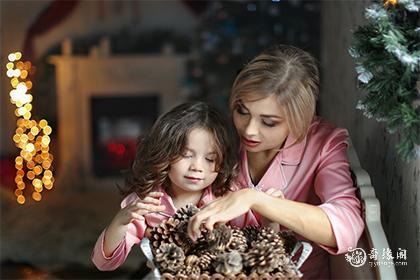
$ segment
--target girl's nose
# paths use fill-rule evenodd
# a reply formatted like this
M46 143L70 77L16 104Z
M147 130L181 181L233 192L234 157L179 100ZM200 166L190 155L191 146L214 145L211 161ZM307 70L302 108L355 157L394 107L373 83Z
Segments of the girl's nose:
M197 171L197 172L201 172L203 171L202 164L201 160L199 159L195 159L191 162L190 166L190 170Z

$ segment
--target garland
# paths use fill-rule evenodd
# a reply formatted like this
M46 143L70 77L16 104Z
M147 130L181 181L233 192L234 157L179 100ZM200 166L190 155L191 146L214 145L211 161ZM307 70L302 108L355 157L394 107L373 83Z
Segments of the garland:
M367 24L359 26L353 34L353 43L349 50L350 55L355 59L358 78L358 88L364 92L364 98L358 102L357 109L361 109L366 117L375 119L380 122L385 122L389 133L399 132L400 137L396 147L399 154L406 162L420 156L420 31L419 18L420 0L387 0L383 2L376 1L365 10L365 16L368 21Z

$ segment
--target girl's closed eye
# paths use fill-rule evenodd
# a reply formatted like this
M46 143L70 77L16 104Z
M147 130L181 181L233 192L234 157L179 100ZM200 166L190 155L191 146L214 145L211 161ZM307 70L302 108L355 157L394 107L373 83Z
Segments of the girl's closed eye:
M238 104L236 109L237 113L241 115L246 115L250 113L244 108L244 107L239 104Z
M183 154L182 157L187 158L192 158L193 156L194 155L190 152L187 152Z

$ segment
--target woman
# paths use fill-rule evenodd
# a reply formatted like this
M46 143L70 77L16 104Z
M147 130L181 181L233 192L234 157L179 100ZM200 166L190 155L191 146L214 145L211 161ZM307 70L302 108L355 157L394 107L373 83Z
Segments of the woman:
M264 52L248 63L238 75L233 85L230 98L230 107L236 129L241 139L241 163L237 185L242 189L213 201L191 219L188 230L191 238L196 239L200 234L201 224L212 231L214 224L226 222L251 210L258 216L261 216L295 232L300 238L311 242L314 248L313 252L301 269L305 278L317 279L329 277L328 254L339 254L347 252L349 247L355 247L364 227L360 203L355 194L355 189L350 174L349 164L346 154L348 135L347 131L333 126L315 115L316 100L319 92L319 75L315 60L309 53L294 47L281 45Z

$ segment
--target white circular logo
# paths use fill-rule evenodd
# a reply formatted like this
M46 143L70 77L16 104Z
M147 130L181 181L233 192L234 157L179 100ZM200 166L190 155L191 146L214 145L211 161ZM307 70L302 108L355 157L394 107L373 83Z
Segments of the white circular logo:
M345 259L354 267L359 267L365 264L365 263L367 259L367 255L363 248L356 248L352 249L351 246L348 250L348 253L345 254Z

